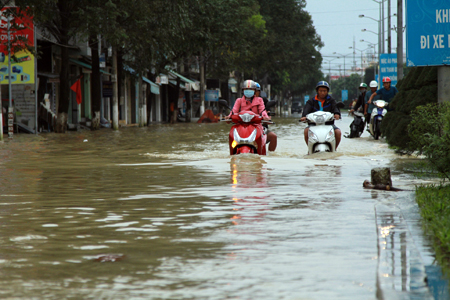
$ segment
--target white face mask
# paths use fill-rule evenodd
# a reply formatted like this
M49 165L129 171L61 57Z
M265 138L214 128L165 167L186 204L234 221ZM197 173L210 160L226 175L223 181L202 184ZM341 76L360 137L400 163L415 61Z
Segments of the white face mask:
M254 96L255 92L254 90L244 90L244 93L245 97L250 98Z

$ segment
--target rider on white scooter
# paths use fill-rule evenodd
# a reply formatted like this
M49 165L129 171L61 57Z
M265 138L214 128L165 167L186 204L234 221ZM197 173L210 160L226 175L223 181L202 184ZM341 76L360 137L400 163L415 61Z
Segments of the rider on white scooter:
M302 116L303 117L299 120L303 122L306 121L306 115L318 111L325 111L329 112L334 113L335 120L339 120L341 116L340 110L334 98L328 95L330 88L329 84L325 81L320 81L316 86L316 90L317 94L314 98L307 101L303 110ZM340 142L341 138L341 131L338 127L333 124L334 132L335 130L336 150ZM304 138L307 145L308 145L308 130L309 126L307 126L304 131Z

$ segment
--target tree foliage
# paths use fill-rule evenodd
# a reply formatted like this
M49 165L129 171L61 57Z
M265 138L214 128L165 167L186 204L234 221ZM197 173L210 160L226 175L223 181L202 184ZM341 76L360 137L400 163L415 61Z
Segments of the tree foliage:
M342 90L348 90L348 99L351 101L359 96L359 86L361 82L361 76L357 74L351 74L350 76L346 77L340 77L339 79L331 81L330 83L331 87L331 92L334 98L339 101L342 101Z
M399 93L395 96L389 106L393 111L387 114L382 123L382 131L385 136L388 143L392 146L396 147L398 152L403 153L410 153L418 150L411 141L412 136L408 132L408 128L417 107L432 103L437 103L437 67L415 67L410 70L407 76L398 82L397 86Z
M36 24L40 27L48 38L52 38L65 50L61 52L62 63L59 113L67 112L69 95L68 68L68 49L75 46L78 41L88 41L93 48L99 35L108 46L116 47L121 55L124 62L139 74L152 70L157 74L169 66L191 63L192 59L199 60L207 65L207 77L227 79L231 71L237 71L236 74L257 80L263 83L270 83L276 92L302 93L312 89L323 76L320 69L322 59L319 50L323 45L314 28L310 14L305 11L306 0L156 0L140 1L118 0L84 0L74 1L52 0L17 0L16 4L21 7L32 7Z

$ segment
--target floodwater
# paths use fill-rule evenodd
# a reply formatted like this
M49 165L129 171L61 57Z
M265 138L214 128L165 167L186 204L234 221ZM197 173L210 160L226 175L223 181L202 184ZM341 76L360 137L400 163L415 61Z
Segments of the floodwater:
M337 153L308 156L303 139L304 124L299 124L296 118L279 118L271 128L279 137L277 151L265 157L250 155L231 157L228 151L229 124L193 124L155 125L145 128L124 128L117 132L108 130L72 132L66 134L18 135L0 145L0 298L5 299L370 299L434 299L424 282L426 271L435 264L429 243L423 235L413 195L414 186L426 181L413 178L404 165L406 159L399 157L382 141L375 141L365 133L361 139L343 139ZM405 190L400 192L364 190L362 184L374 167L391 167L394 185ZM336 125L347 132L351 119L345 115Z

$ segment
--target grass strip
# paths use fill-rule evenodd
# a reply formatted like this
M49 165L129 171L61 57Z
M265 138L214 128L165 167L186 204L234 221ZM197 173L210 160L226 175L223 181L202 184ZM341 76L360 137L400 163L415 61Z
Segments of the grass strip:
M429 234L434 240L434 249L436 253L436 258L446 274L450 275L450 185L432 185L430 186L421 186L416 189L416 200L419 206L421 215L423 219L423 223L426 234Z

